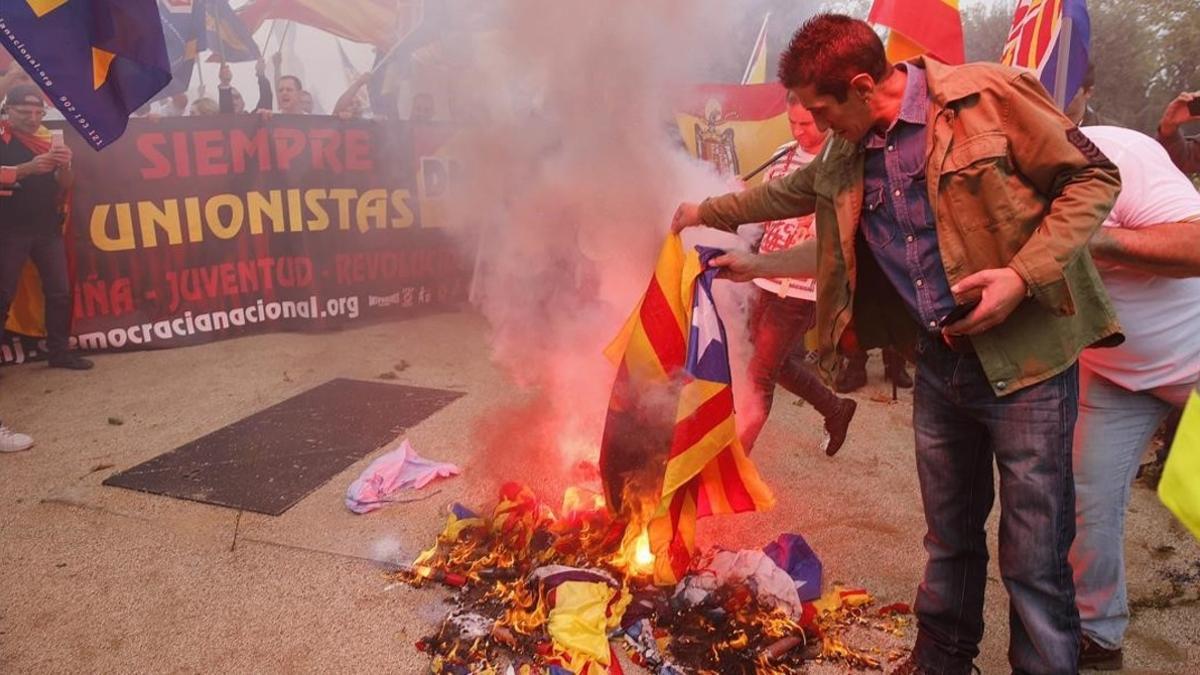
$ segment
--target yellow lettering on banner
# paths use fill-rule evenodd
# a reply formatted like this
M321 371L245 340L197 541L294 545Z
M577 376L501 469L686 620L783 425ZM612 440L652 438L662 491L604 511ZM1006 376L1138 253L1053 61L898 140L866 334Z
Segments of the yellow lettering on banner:
M402 229L412 226L415 221L415 216L408 202L411 193L407 190L399 189L392 192L392 206L398 212L399 217L391 219L391 227L395 229Z
M245 218L245 208L242 200L231 194L213 196L205 205L205 214L208 226L215 236L221 239L231 239L237 236L242 228ZM230 213L228 225L221 219L221 211L222 207L227 207Z
M249 228L252 235L263 234L263 216L268 216L271 220L273 232L281 232L284 228L284 204L282 190L270 190L267 197L260 192L252 192L247 195L247 203L249 214Z
M166 232L169 245L178 245L183 243L181 228L180 215L177 199L168 199L163 202L163 208L159 208L152 202L138 202L137 210L143 249L158 246L156 228L161 228Z
M305 192L305 204L314 217L306 222L307 227L309 231L323 231L327 229L330 223L329 213L320 201L328 196L324 189L310 189Z
M356 212L356 218L359 230L365 234L373 225L375 229L385 229L387 225L387 191L382 189L372 189L363 193L358 202Z
M184 200L187 219L188 240L192 243L198 243L203 241L204 237L203 225L199 200L197 197L189 197Z
M338 228L341 230L349 230L352 225L350 209L350 201L357 198L358 194L356 189L334 189L329 191L329 197L338 202Z
M93 245L101 251L110 252L130 250L136 247L133 230L132 215L129 203L116 204L117 218L117 233L115 237L109 236L108 222L111 205L105 204L96 205L91 216L89 231Z
M292 232L302 232L304 225L301 203L302 199L302 195L300 189L289 189L287 192L287 198L289 213L289 230ZM278 229L277 232L282 232L282 229Z
M38 18L42 17L70 1L71 0L27 0L27 3Z

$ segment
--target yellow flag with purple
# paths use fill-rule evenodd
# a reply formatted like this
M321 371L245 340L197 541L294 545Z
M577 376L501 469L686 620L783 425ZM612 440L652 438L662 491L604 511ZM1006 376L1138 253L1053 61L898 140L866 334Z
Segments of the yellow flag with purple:
M662 442L669 446L657 504L647 526L650 548L654 555L654 581L661 585L674 584L684 575L694 555L696 519L709 515L768 510L775 500L741 445L736 431L728 339L714 300L712 285L718 270L707 263L723 251L704 246L685 252L679 237L671 234L663 248L646 294L606 354L620 364L601 454L616 452L615 445L629 440L611 432L615 410L626 406L631 383L643 390L657 386L661 395L675 395L673 428L662 439L650 435L649 442Z
M170 82L171 74L156 0L3 0L0 4L0 41L85 140L98 151L124 134L129 116Z

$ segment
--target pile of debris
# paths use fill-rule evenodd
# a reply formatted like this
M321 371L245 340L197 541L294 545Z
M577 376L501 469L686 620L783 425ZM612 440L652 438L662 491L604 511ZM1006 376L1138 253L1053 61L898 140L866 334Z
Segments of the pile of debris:
M713 550L695 560L687 576L674 588L659 588L651 582L652 559L644 535L631 542L626 524L611 517L600 495L576 488L569 489L557 515L524 486L507 484L490 518L455 504L443 534L413 564L394 572L398 580L418 586L435 582L456 589L453 606L436 633L421 640L416 647L430 655L432 673L599 674L622 672L614 647L623 646L631 661L658 675L693 673L797 673L813 662L837 662L858 669L876 669L903 656L910 611L904 604L876 609L865 590L836 587L821 595L821 563L801 537L786 534L760 551Z

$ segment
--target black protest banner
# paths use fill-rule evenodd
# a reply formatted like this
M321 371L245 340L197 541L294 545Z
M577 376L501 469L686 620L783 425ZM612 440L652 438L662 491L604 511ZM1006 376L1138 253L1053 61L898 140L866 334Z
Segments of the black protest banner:
M430 195L418 194L417 170L424 163L414 148L430 146L414 140L412 129L403 123L378 123L321 117L224 115L154 120L134 120L125 136L100 154L78 146L74 158L76 176L68 234L75 286L73 340L82 350L103 351L172 347L255 333L345 327L369 320L452 306L465 298L469 273L450 238L441 228L422 222L421 205L430 203ZM12 340L0 347L0 362L19 362L32 356L29 343Z

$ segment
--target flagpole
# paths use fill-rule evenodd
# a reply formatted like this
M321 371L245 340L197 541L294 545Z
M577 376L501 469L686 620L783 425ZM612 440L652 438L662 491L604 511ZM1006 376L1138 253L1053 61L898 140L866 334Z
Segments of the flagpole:
M1058 40L1058 57L1056 65L1056 72L1054 98L1060 110L1065 109L1068 102L1066 101L1067 79L1069 68L1073 21L1070 16L1063 16L1063 23Z
M765 32L767 28L770 12L767 12L765 16L758 35L755 42L741 82L743 85L747 84L752 70L756 62L760 46L765 38Z

